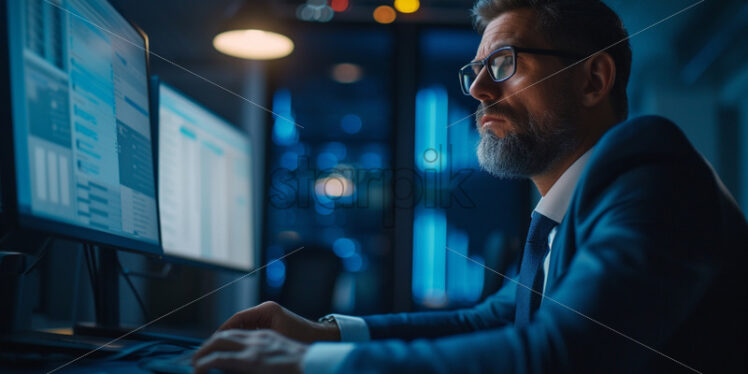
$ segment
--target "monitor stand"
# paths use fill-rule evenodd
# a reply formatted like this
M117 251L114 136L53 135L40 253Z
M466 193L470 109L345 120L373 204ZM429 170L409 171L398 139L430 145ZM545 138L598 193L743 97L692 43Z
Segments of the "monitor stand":
M131 340L160 340L170 344L192 346L201 344L203 339L185 336L158 333L139 330L137 326L127 327L120 325L119 282L119 269L116 249L104 247L95 248L84 244L84 250L90 258L91 266L95 267L95 276L91 277L95 303L95 323L77 323L74 327L73 331L75 335L81 335L103 337L115 339L121 338ZM98 256L94 256L94 251L98 252ZM95 261L93 257L97 257Z

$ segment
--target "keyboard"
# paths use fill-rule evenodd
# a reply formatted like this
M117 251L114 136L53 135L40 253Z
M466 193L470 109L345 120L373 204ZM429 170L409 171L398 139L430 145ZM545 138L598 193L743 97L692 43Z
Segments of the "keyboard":
M161 356L154 358L143 360L139 363L142 369L151 371L160 374L189 374L193 373L194 369L191 365L191 360L193 355L197 349L191 349L180 354L167 356ZM225 374L226 372L216 369L212 369L207 372L210 374Z
M196 350L188 350L180 354L151 358L141 361L140 365L143 369L162 374L190 374L194 371L191 365L191 359Z
M1 335L0 338L0 348L10 351L39 352L47 353L48 352L75 355L82 355L90 352L91 358L106 356L116 353L127 348L138 344L139 342L126 339L119 340L114 343L107 345L112 339L100 337L56 334L38 331L23 332Z

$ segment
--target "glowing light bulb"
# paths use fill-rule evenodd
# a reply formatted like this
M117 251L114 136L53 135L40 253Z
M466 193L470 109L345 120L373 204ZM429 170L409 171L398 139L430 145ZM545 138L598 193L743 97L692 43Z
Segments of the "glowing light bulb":
M245 30L233 30L220 33L213 40L214 47L219 51L225 54L245 59L264 60L280 58L288 55L294 50L294 43L287 37L281 34L272 32L254 29L247 29Z

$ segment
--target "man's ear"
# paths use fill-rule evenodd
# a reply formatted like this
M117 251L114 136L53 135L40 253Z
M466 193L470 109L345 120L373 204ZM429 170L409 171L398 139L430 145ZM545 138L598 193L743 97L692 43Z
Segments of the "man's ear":
M604 98L608 97L615 81L616 71L615 63L612 57L606 52L600 52L587 59L584 64L584 82L582 94L582 105L589 107L599 104Z

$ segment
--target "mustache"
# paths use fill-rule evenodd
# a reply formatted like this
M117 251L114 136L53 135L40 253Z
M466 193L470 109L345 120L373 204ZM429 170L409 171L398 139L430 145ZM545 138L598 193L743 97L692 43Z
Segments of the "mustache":
M492 103L488 104L480 103L476 111L476 120L479 121L483 116L487 115L491 115L502 116L506 118L511 121L516 123L516 117L511 109L505 106L496 103Z

